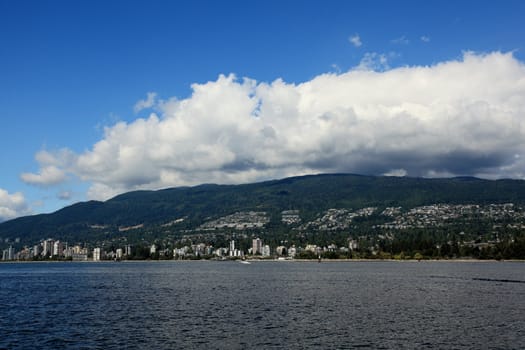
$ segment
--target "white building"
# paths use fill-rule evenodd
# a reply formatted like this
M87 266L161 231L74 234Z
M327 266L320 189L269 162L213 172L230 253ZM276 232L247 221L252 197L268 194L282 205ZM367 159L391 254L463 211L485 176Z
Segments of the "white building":
M261 239L259 238L255 238L257 239L253 239L252 244L252 254L254 255L258 254L262 254L262 247L263 243Z
M287 250L285 246L278 246L276 249L276 254L280 256L285 256L287 252Z
M11 245L8 249L4 250L3 249L2 260L14 260L15 258L15 250Z
M175 248L173 251L174 258L175 257L181 257L185 256L188 252L190 248L187 246L185 246L181 248Z
M54 256L63 256L64 248L64 246L62 242L60 241L55 241L53 245L53 249L52 254Z
M350 250L354 250L358 249L358 242L355 240L351 239L350 241L349 239L349 248Z
M101 259L101 248L94 248L93 253L93 261L100 261Z
M52 239L48 239L44 241L43 240L42 245L43 249L42 250L42 256L52 255L53 251L54 242Z
M234 256L235 254L235 241L233 240L231 240L229 244L229 256Z
M270 246L268 245L264 245L262 248L262 256L265 257L269 257L271 254Z
M294 245L288 249L288 254L290 257L294 258L297 252L295 245Z
M38 244L33 247L33 256L35 256L35 257L40 255L42 251L42 246L39 244Z

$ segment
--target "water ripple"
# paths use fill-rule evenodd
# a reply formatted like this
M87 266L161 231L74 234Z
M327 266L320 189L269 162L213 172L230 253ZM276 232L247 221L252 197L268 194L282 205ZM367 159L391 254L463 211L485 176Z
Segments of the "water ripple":
M71 348L76 349L261 349L392 349L396 348L411 349L519 349L525 340L525 292L522 265L502 263L465 264L445 263L404 264L388 263L345 263L313 264L265 262L251 264L249 269L238 263L153 263L135 263L67 264L0 264L0 349L24 349L36 346L41 349Z

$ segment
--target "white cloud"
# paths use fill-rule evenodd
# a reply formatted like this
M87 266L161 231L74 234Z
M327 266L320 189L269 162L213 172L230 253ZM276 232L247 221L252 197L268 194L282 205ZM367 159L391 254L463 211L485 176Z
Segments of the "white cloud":
M354 35L349 37L348 39L351 44L355 47L359 47L362 46L362 42L360 37L359 34L354 34Z
M422 36L421 35L420 40L426 43L430 42L430 37L426 36Z
M40 171L37 173L22 173L20 176L21 180L30 185L43 186L45 187L59 184L67 180L67 172L70 171L69 166L75 162L77 156L71 151L65 148L52 152L46 150L42 150L36 153L35 158L40 166Z
M44 186L48 186L58 184L66 180L66 175L65 171L53 165L45 166L40 169L39 173L22 173L20 176L22 180L26 183L33 185Z
M383 174L385 176L403 177L407 175L407 171L404 169L393 169Z
M183 100L170 99L156 103L160 113L128 123L121 122L105 129L104 136L88 151L78 154L67 151L44 152L37 157L42 169L37 179L46 178L45 167L56 166L58 174L71 173L92 184L88 194L92 199L106 199L121 192L144 188L157 188L204 183L241 183L308 173L341 172L419 176L470 175L492 178L505 177L524 178L525 171L525 66L510 53L495 52L488 54L465 53L462 59L444 62L431 66L402 67L388 70L386 58L378 54L367 54L359 66L343 74L323 74L301 84L289 84L280 79L267 83L221 75L216 81L192 85L193 95Z
M144 100L140 100L135 104L134 109L135 113L137 113L145 109L151 108L155 105L157 97L157 94L154 92L148 92L147 94L147 98Z
M18 217L18 216L27 215L31 213L28 207L24 197L22 193L18 192L10 194L5 190L0 188L0 222Z
M393 39L390 41L392 44L403 45L408 45L410 42L408 38L404 35L397 38Z
M389 69L388 58L386 54L381 54L373 52L367 52L360 61L359 65L355 68L356 70L373 71L383 71Z

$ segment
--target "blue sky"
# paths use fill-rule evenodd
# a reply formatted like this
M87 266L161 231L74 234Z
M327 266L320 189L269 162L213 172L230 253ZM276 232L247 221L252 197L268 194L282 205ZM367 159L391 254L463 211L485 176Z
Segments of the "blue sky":
M3 133L0 139L0 221L28 214L50 212L78 201L108 198L124 191L197 184L202 182L237 183L310 173L345 171L356 173L421 176L471 175L492 178L522 178L525 171L521 159L524 98L525 3L521 1L398 1L258 1L0 1L0 109Z

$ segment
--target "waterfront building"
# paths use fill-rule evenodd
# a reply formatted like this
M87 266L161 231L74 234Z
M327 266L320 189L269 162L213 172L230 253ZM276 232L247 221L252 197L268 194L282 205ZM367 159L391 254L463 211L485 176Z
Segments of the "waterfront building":
M42 246L39 244L35 245L34 244L33 251L33 256L35 257L39 256L42 252Z
M73 253L78 254L87 254L87 252L85 248L83 248L79 245L75 245L73 248Z
M262 256L265 257L269 257L271 254L270 246L268 245L264 245L262 248Z
M294 245L288 249L288 254L290 257L294 258L297 252L295 245Z
M15 260L15 249L11 246L7 249L3 250L2 255L2 259L3 261L10 260Z
M17 254L15 254L15 258L18 260L30 260L32 257L32 251L26 246Z
M54 241L55 240L49 239L42 241L42 256L46 257L44 256L52 255L53 251Z
M262 254L262 245L263 243L261 239L259 238L255 238L257 239L253 239L252 244L252 253L253 255Z
M316 253L317 251L317 247L318 249L317 245L308 244L307 246L306 244L305 251L309 251L313 253Z
M181 248L175 248L173 251L174 258L175 257L184 257L188 252L190 248L187 246L185 246Z
M287 250L286 247L282 246L278 246L276 249L276 254L280 256L284 256L287 254Z
M87 253L72 253L72 255L71 256L73 261L86 261L88 260L88 256Z
M204 243L200 243L198 244L192 245L192 249L194 253L195 256L201 256L205 254L206 252L206 246Z
M229 254L230 256L234 256L235 252L235 241L233 240L231 240L229 246Z
M116 258L118 259L122 259L123 255L123 250L122 248L118 248L116 251Z
M215 255L219 257L223 257L228 256L228 255L233 256L233 255L234 254L230 255L231 254L228 248L222 247L221 248L217 248L214 252Z
M235 249L235 253L234 256L239 257L243 257L244 255L244 251L237 249Z
M94 248L93 253L93 261L100 261L101 259L101 248Z
M7 260L15 260L15 250L11 245L8 249L7 258Z
M54 256L63 256L64 248L64 246L62 242L60 241L55 241L53 245L53 249L52 254Z
M157 249L156 245L154 244L152 244L150 248L150 254L152 255L156 253Z

